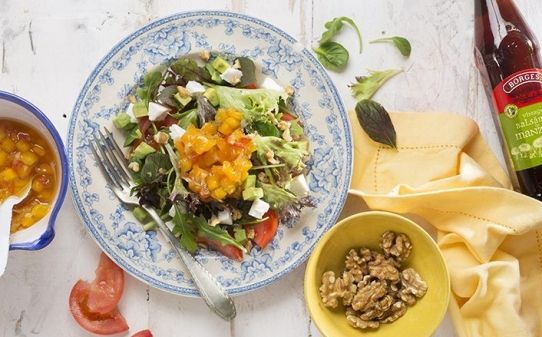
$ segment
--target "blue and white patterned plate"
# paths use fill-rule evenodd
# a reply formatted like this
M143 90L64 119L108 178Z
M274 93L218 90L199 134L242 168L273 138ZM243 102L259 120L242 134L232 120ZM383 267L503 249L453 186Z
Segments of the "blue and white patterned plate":
M128 105L127 97L146 72L154 66L180 56L205 50L215 50L228 55L243 55L252 58L264 74L273 78L283 85L291 85L295 90L295 110L304 122L314 153L309 178L311 191L318 201L317 208L305 211L299 223L281 227L271 245L264 250L255 249L241 262L235 262L210 251L200 251L195 257L208 268L232 295L260 288L287 274L306 260L316 242L335 222L343 206L350 183L352 162L352 144L349 122L339 94L325 71L310 52L302 47L296 40L276 27L254 18L232 13L212 11L198 11L178 14L151 23L127 37L111 50L92 72L80 94L73 111L69 128L68 143L69 162L71 166L71 187L76 205L86 227L103 250L127 272L154 287L177 294L190 296L197 295L197 290L170 246L154 231L144 232L131 213L122 206L107 187L105 181L94 160L89 147L89 141L97 130L104 126L112 128L111 118Z

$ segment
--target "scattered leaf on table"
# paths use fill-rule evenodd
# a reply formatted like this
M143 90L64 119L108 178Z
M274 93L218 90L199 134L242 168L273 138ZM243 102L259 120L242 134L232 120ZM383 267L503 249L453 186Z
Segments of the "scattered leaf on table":
M343 26L343 22L348 23L355 31L357 35L359 43L359 52L362 53L362 37L360 32L355 22L350 18L342 16L344 17L338 17L331 20L325 23L325 27L327 30L323 32L319 42L320 46L332 41L333 38L341 31Z
M398 36L393 36L395 37L387 37L374 40L369 43L393 43L400 52L402 55L407 57L410 56L411 52L411 44L406 38Z
M396 132L392 122L388 113L383 106L372 100L366 99L357 103L355 109L358 120L361 126L370 138L376 142L396 148Z
M332 41L322 45L315 49L314 50L320 63L326 68L330 70L336 71L340 71L345 68L349 58L349 54L347 50L340 44Z
M359 101L366 99L370 99L381 86L388 80L402 71L403 70L397 69L388 69L390 70L379 71L375 71L369 70L369 76L360 76L356 77L356 82L349 85L352 91L352 95Z

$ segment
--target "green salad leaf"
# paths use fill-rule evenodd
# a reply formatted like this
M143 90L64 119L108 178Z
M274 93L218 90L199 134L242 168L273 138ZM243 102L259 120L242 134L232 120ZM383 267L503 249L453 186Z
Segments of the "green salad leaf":
M326 68L330 70L337 71L342 71L346 66L348 62L349 58L349 54L347 49L337 42L332 41L321 45L314 49L318 59L322 65Z
M264 136L269 136L280 137L281 135L280 130L271 122L264 121L260 120L258 120L252 123L252 125L253 129L258 132L259 135Z
M124 147L127 147L131 145L135 140L140 139L142 138L142 134L140 130L138 125L136 123L135 127L134 125L130 131L129 131L124 143Z
M338 17L326 22L324 26L327 30L323 32L319 42L321 46L322 45L332 41L332 40L342 29L344 23L348 23L355 31L357 35L359 43L359 52L362 53L362 38L361 33L355 22L350 18L342 16L344 17Z
M402 71L398 69L389 69L391 70L377 71L369 71L369 76L360 76L356 77L356 82L349 85L352 91L353 96L359 101L366 99L370 99L381 86L388 80Z
M296 196L292 193L285 189L279 186L274 184L270 184L260 183L259 185L263 190L264 193L263 200L269 203L273 208L277 209L281 209L286 205L291 203L297 200Z
M246 252L246 250L244 246L233 238L227 231L219 226L210 226L204 218L203 221L198 222L199 228L198 234L213 240L219 241L223 244L228 245L232 245Z
M189 214L183 213L179 206L180 205L174 205L175 209L175 214L173 218L173 225L174 223L173 234L176 236L180 236L180 243L185 249L191 253L195 253L198 247L195 236L196 226L194 222L194 216Z
M136 103L134 105L133 110L136 115L144 115L148 113L148 108L149 102L153 100L156 92L159 86L163 79L163 67L159 67L155 69L150 71L144 76L143 81L143 86L138 88L136 91L137 96L141 99Z
M238 61L240 65L240 69L242 72L241 82L237 85L240 87L245 88L250 86L254 86L256 83L255 63L249 58L245 57L239 57L235 60Z
M294 141L287 141L279 137L267 136L256 136L252 139L255 145L257 153L260 158L265 158L266 154L272 151L275 157L288 166L288 168L293 169L297 171L305 167L303 160L310 154L308 150L308 143L306 140Z
M194 108L183 112L179 114L179 121L178 123L183 129L187 129L189 125L194 125L192 126L198 127L198 116L197 109Z
M155 181L162 176L167 174L170 169L172 168L172 164L167 154L157 152L149 154L146 158L142 168L141 167L140 176L143 182L147 183Z
M412 48L410 43L406 38L399 36L395 36L391 37L386 37L374 40L369 43L393 43L403 56L407 57L410 56Z
M195 60L188 57L181 57L173 63L170 67L172 71L181 76L187 81L208 82L211 78L210 74L204 67L200 67Z
M177 89L177 85L169 85L162 89L156 98L158 101L169 106L174 107L176 107L180 104L172 97L178 92Z
M198 96L197 99L197 105L196 112L198 116L200 121L200 125L202 125L206 122L213 121L216 114L216 110L206 97L202 96Z

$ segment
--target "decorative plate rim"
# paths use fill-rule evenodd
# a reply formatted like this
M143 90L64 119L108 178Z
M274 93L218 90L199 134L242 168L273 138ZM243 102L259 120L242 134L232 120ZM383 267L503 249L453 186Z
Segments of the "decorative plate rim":
M342 126L345 130L345 145L349 150L346 154L345 170L347 175L344 180L342 190L339 194L337 206L333 212L328 223L303 255L299 256L290 266L266 279L246 286L238 286L227 290L230 295L240 295L266 286L283 277L298 267L307 260L319 240L336 222L345 203L352 177L353 157L352 130L344 103L335 85L323 67L308 49L300 45L298 41L280 28L262 20L248 15L218 10L197 10L176 13L153 21L138 29L121 40L103 57L88 76L72 110L68 127L67 144L67 151L70 169L70 186L75 207L80 218L93 239L105 254L115 261L118 265L134 277L157 289L177 295L193 297L200 297L197 290L184 287L172 286L161 281L153 279L137 269L123 263L121 258L102 241L84 210L75 179L74 157L73 148L75 124L79 109L92 84L106 64L123 48L129 43L144 33L157 27L176 20L201 16L215 16L226 17L244 20L270 30L294 45L300 46L300 51L311 63L320 74L328 87L338 109L338 113L342 116Z

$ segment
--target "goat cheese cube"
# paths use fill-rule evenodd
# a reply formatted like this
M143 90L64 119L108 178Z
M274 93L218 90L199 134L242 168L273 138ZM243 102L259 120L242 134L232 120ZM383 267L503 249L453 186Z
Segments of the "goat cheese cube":
M189 81L186 85L185 87L191 95L193 95L199 93L204 93L205 91L205 87L201 84L199 82L193 81Z
M185 132L185 129L176 124L174 124L169 127L170 135L170 136L174 142L178 142L176 141L183 136Z
M133 110L134 104L132 103L130 103L127 108L126 110L126 114L130 117L130 122L132 123L136 123L138 122L137 118L136 118Z
M241 80L242 75L243 75L241 71L232 67L228 67L220 76L223 80L233 85L234 85L238 84Z
M295 177L294 177L290 183L289 190L297 196L300 197L306 196L310 191L308 184L304 175L302 174Z
M175 218L176 212L175 206L172 206L168 212L169 216L173 218L174 216Z
M217 215L217 218L220 224L224 224L231 225L233 224L233 221L231 213L229 210L222 210L224 211L220 211Z
M270 206L268 203L260 199L255 199L253 202L251 207L248 213L251 216L258 219L262 219L266 212L269 210Z
M278 91L284 91L284 88L281 86L275 81L272 78L266 77L262 83L261 86L261 88Z
M169 109L169 108L159 104L150 101L148 111L148 116L150 121L161 121L167 116Z

